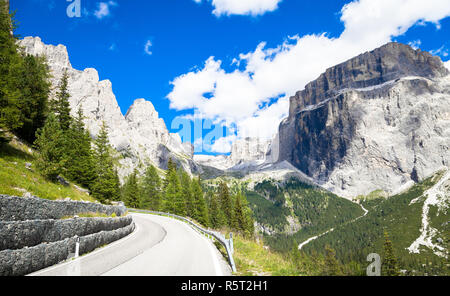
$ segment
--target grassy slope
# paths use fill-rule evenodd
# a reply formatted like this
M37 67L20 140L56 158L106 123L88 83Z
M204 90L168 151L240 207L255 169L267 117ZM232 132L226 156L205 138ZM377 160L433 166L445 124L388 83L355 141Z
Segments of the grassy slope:
M0 194L6 194L16 196L22 196L25 190L33 195L46 199L52 200L69 198L74 200L95 201L94 199L85 193L76 190L73 186L67 187L57 184L48 181L39 174L32 165L32 170L25 169L25 163L34 163L35 157L29 147L13 139L10 144L0 147Z

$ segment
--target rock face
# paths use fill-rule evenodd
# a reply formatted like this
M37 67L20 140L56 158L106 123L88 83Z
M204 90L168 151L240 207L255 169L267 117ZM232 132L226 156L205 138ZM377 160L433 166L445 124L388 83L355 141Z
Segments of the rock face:
M288 161L307 175L326 188L343 196L350 197L361 194L366 194L379 189L392 193L405 184L422 180L444 166L450 166L450 76L440 59L430 54L399 43L389 43L371 52L365 53L346 62L331 68L291 98L289 116L280 124L279 135L279 161Z
M222 170L244 170L256 167L269 161L271 161L270 149L272 141L268 140L263 140L256 138L247 138L236 140L232 145L232 150L229 156L220 155L218 156L212 156L198 155L194 156L194 160L198 163L216 168Z
M53 77L51 80L54 92L63 74L64 70L68 70L69 78L70 105L74 116L81 106L86 118L85 123L93 138L97 135L104 120L109 128L109 139L112 145L121 155L119 173L122 178L127 175L141 163L150 162L159 167L165 168L170 157L175 158L186 170L191 171L196 166L189 160L192 155L192 144L182 144L181 139L178 135L169 133L163 120L159 117L152 103L143 99L136 100L124 117L122 113L112 90L112 83L108 80L99 81L98 72L94 69L90 68L80 71L72 68L66 47L62 45L55 46L44 44L39 37L26 37L19 42L27 54L46 56Z

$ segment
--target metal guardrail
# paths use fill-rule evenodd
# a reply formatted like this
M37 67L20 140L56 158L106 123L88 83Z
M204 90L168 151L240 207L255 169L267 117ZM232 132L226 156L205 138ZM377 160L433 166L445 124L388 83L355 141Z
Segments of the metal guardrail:
M199 231L205 234L209 237L213 237L223 245L226 249L228 256L229 262L233 272L236 272L236 268L235 263L233 257L234 250L233 241L233 235L234 234L230 233L230 238L226 240L225 236L218 232L213 231L205 229L195 223L187 218L169 213L153 211L136 209L129 208L130 211L137 212L141 212L153 214L158 215L168 216L182 220L186 222L192 226Z

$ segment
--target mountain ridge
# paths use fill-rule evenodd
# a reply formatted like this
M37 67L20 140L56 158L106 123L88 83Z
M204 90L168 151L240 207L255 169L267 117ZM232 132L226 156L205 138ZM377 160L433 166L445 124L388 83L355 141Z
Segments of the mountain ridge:
M325 188L337 194L350 198L380 189L390 194L398 188L412 180L417 182L431 175L443 167L449 167L450 154L447 140L450 136L450 122L448 117L450 101L450 77L449 72L439 58L420 50L415 50L407 45L396 43L389 43L373 51L365 53L329 69L291 98L289 116L280 123L280 150L279 161L288 161Z
M182 143L178 134L173 134L168 131L164 122L159 116L151 102L143 99L137 99L129 108L126 114L122 113L112 89L112 83L108 80L100 81L97 69L87 68L82 71L74 69L71 64L66 46L60 44L56 46L44 44L39 37L26 37L19 40L19 44L25 53L33 55L42 55L46 57L52 75L51 79L52 91L52 98L64 71L68 70L69 80L70 103L73 116L81 105L85 116L85 124L94 139L99 132L102 121L105 121L109 128L109 139L112 145L121 156L119 161L120 165L118 171L121 179L130 174L135 168L139 168L142 164L151 163L160 168L166 168L168 160L172 156L184 169L190 172L196 169L196 165L190 159L192 155L192 145ZM147 135L156 135L151 138Z

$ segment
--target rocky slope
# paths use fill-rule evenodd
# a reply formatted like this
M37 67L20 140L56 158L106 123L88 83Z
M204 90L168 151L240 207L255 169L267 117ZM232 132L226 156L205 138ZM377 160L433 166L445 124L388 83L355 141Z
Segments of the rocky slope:
M192 145L182 144L181 139L178 135L169 133L164 122L158 115L152 103L143 99L136 100L124 117L112 89L112 83L108 80L99 81L98 72L94 69L90 68L80 71L73 68L70 63L67 48L62 45L55 46L44 44L39 37L26 37L19 42L25 52L34 55L46 56L52 75L51 81L53 89L55 90L62 76L63 72L67 69L69 76L69 90L71 95L70 102L73 114L81 107L86 117L85 122L93 138L97 135L103 120L109 126L109 138L112 145L121 155L119 173L122 178L127 175L140 164L150 162L164 169L170 156L174 158L188 171L195 170L195 165L191 159L193 152Z
M388 193L392 193L406 184L410 184L424 179L441 168L450 166L450 79L449 72L439 58L427 53L399 43L389 43L371 52L365 53L346 62L331 68L291 98L289 116L281 123L279 131L279 161L288 161L324 187L343 196L350 197L382 189Z
M213 167L222 170L232 170L236 171L241 170L245 170L257 167L271 160L270 152L271 140L263 140L256 138L237 139L232 145L231 153L227 156L223 155L214 156L204 155L195 155L194 160L200 164Z

